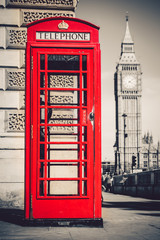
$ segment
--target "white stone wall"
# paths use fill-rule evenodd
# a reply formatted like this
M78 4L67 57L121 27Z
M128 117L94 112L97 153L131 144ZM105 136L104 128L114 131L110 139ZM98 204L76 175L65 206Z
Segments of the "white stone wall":
M25 146L24 141L25 119L25 49L27 36L26 25L31 22L39 19L56 16L60 16L75 17L75 9L79 0L48 0L44 1L38 0L0 0L0 207L13 207L24 208L24 160Z

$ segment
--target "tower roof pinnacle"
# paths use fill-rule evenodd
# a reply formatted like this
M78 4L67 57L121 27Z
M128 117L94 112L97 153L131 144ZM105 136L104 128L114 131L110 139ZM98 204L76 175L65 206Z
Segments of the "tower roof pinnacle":
M130 44L132 43L133 45L133 41L130 33L129 26L129 19L128 12L126 12L126 30L124 38L123 43L129 43L127 44L131 43Z
M128 14L128 10L126 13L126 20L127 22L129 18Z
M134 43L131 36L129 28L129 22L128 11L126 14L126 29L124 38L121 44L121 53L120 57L119 64L139 64L139 63L136 58L134 48Z

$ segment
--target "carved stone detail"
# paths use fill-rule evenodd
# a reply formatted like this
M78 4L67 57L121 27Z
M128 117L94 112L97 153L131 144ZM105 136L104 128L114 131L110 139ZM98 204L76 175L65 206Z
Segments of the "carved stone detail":
M6 71L7 77L6 76L7 80L7 89L18 90L24 90L25 88L25 70L20 69L16 70L15 69L13 70L9 69Z
M70 75L50 75L50 87L53 88L73 88L74 86L74 76Z
M21 26L22 25L26 26L25 25L27 24L40 19L52 17L57 17L62 16L69 17L73 17L76 15L73 12L69 11L60 11L52 10L54 11L40 10L21 10L22 18L21 16L22 20Z
M49 124L73 124L73 116L72 112L66 111L66 114L65 112L57 111L57 113L55 113L55 110L53 114L52 112L51 121L50 119ZM73 127L67 126L54 126L50 128L50 132L53 133L70 133L74 131Z
M50 104L66 104L73 103L73 96L68 96L54 95L55 96L51 96L50 99Z
M77 3L80 0L7 0L7 6L17 6L22 8L27 7L42 7L55 8L60 7L71 8L76 7Z
M25 128L25 114L23 110L19 110L21 111L7 111L6 121L7 125L7 132L23 132Z
M7 28L7 47L14 48L24 48L26 47L27 35L27 30L24 28Z

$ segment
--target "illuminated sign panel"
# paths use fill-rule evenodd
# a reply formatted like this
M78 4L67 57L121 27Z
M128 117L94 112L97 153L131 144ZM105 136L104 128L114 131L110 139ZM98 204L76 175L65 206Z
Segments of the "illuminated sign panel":
M90 41L90 33L78 32L36 32L36 40L66 40L71 41L69 40L80 41Z

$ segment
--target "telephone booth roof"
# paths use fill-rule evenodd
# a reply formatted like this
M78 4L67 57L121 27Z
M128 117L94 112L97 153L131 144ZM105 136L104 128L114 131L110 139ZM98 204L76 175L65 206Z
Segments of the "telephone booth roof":
M93 24L84 20L76 18L62 17L50 17L52 18L47 18L38 20L28 24L27 27L28 28L27 39L28 42L39 42L39 39L37 39L36 34L36 32L50 32L52 31L62 33L60 32L73 33L81 33L79 32L85 33L89 33L90 35L89 39L83 40L83 42L98 43L99 43L99 36L98 31L100 27ZM56 40L50 39L45 39L45 43L48 40L50 41L48 42L54 41L58 41L59 39ZM61 22L63 24L64 22L64 26L60 26ZM80 38L79 42L82 42ZM75 39L72 39L72 43L74 40ZM61 39L61 41L65 41L63 40ZM76 42L78 42L77 39Z

